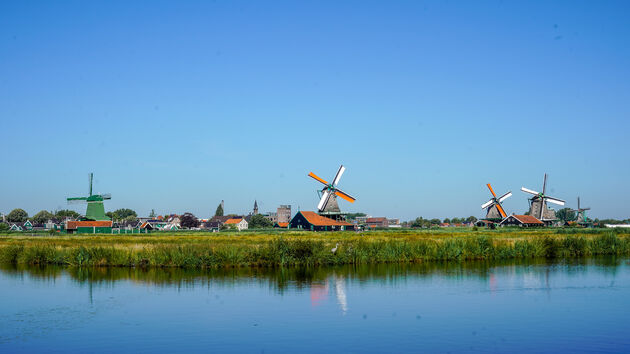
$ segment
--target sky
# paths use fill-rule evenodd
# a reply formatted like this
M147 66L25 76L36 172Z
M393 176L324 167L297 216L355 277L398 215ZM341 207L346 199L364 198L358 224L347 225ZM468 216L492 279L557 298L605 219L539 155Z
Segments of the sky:
M540 192L544 173L549 173L547 194L564 200L574 209L578 195L593 218L629 218L630 172L630 26L628 1L323 1L313 2L271 1L63 1L1 1L0 8L0 150L4 156L0 175L0 213L23 207L31 216L40 210L73 209L84 213L85 205L66 205L65 197L87 195L89 171L95 174L94 192L112 193L105 209L132 208L140 215L192 212L199 217L210 217L222 199L227 213L248 213L257 199L261 212L274 211L281 204L291 204L294 211L317 209L319 183L306 176L311 171L330 181L342 163L347 169L338 186L357 199L354 205L340 199L341 210L402 219L485 216L480 206L491 197L485 185L490 182L497 193L514 192L503 205L507 212L524 213L528 207L527 195L519 190L523 186Z

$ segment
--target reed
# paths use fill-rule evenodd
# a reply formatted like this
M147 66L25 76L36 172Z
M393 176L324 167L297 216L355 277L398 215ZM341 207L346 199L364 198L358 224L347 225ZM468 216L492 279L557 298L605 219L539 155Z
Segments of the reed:
M83 266L212 268L252 266L271 267L289 265L326 265L478 260L494 260L536 258L567 258L600 255L630 255L630 233L600 230L586 232L560 233L554 230L491 230L473 231L466 229L445 231L441 230L351 233L320 233L298 232L267 233L263 232L215 234L188 233L139 235L43 236L6 235L0 237L0 263L11 264ZM330 251L338 242L339 246L335 254Z

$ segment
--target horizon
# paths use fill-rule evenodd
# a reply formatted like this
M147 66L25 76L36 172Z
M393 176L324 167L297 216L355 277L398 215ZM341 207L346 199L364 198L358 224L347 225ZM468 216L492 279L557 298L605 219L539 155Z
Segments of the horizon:
M144 217L154 208L157 214L191 212L202 219L212 215L223 199L226 213L247 214L257 200L260 212L274 212L279 205L292 205L292 213L317 209L319 184L307 176L309 172L330 180L342 163L347 168L338 186L357 199L354 205L340 199L340 210L409 221L421 216L425 218L484 217L482 206L490 197L486 182L500 195L510 190L514 195L503 203L507 213L523 214L529 206L521 187L541 191L543 174L548 173L548 195L567 201L565 207L576 208L578 195L590 218L629 219L627 182L630 176L628 129L630 125L630 26L626 18L629 2L579 3L570 2L510 4L492 1L481 4L428 2L295 4L290 2L256 3L219 1L176 3L43 3L35 7L19 2L0 3L0 113L3 135L0 146L5 155L0 184L0 213L21 207L31 216L41 210L71 209L83 214L85 205L67 205L65 198L87 194L87 173L94 172L94 193L112 193L112 199L105 202L106 212L128 207Z

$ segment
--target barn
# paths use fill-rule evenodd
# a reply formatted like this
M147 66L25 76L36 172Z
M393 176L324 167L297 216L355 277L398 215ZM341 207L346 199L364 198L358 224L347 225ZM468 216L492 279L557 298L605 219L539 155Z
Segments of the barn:
M318 231L340 231L353 229L355 225L344 221L337 221L320 215L311 211L299 211L291 220L289 224L290 229Z
M509 226L532 227L537 227L544 226L544 223L538 219L530 215L514 215L514 214L506 217L499 225L502 226Z

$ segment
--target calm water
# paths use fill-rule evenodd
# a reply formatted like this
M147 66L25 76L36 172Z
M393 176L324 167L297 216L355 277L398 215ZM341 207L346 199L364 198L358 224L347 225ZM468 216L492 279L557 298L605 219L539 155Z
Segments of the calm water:
M489 352L574 352L587 351L630 352L630 267L628 259L602 258L563 263L470 263L451 265L389 265L306 269L213 271L209 272L174 270L23 268L0 267L0 352L306 352Z

